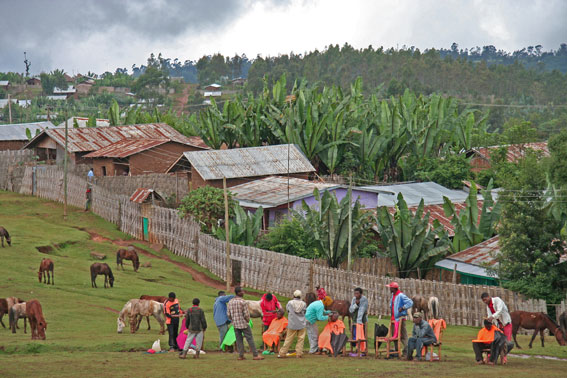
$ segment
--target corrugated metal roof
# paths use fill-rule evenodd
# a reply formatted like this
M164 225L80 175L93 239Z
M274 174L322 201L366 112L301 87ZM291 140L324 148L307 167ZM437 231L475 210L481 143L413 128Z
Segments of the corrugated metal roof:
M398 193L401 193L409 206L417 206L423 197L425 205L442 204L444 196L448 197L452 202L464 202L468 196L467 192L460 190L452 190L444 187L434 182L422 182L420 183L411 183L390 185L378 186L380 185L362 187L362 189L373 191L379 193L378 200L378 206L384 206L391 207L396 205Z
M69 128L68 133L68 149L71 153L96 151L109 145L125 139L166 139L204 149L208 149L200 137L186 137L165 123L154 123L152 124L145 124L88 128ZM46 135L51 138L60 145L64 145L65 139L65 133L64 129L57 128L45 130L40 136L33 139L25 148L32 147L36 141Z
M424 206L424 215L430 212L429 225L433 226L434 221L437 219L447 232L448 232L449 236L454 236L454 227L451 223L450 218L446 217L443 207L443 205L440 204L436 205L428 205ZM464 201L459 203L453 203L456 211L460 214L460 211L466 207ZM482 210L483 202L482 200L478 200L477 205L479 210L479 214L477 222L480 220L480 211ZM412 206L408 208L414 215L418 206ZM395 213L395 206L388 209L391 215Z
M47 128L52 128L56 127L50 122L48 121L46 122L27 123L17 124L10 124L0 125L0 141L27 141L26 129L30 130L32 136L35 136L37 130L42 131Z
M69 127L73 127L75 122L74 123L75 120L79 127L87 127L87 124L89 120L89 118L85 117L79 117L75 116L68 119L68 123ZM110 120L106 119L97 119L95 121L96 123L96 127L99 127L110 126ZM65 127L65 121L58 125L58 127Z
M98 150L83 156L86 158L107 157L116 158L124 158L166 143L170 141L169 139L126 139L111 144Z
M491 152L503 147L507 147L507 154L506 154L508 162L515 162L525 157L528 149L531 149L535 151L541 151L544 157L550 156L548 147L547 142L534 142L536 143L515 144L511 145L507 145L484 147L472 149L475 152L485 159L489 160Z
M153 189L139 188L134 192L130 198L130 201L138 203L142 203L153 193Z
M309 161L296 145L275 145L268 146L219 150L185 152L184 155L191 165L201 176L204 180L216 180L224 177L228 178L251 177L284 174L288 174L288 149L289 151L289 173L293 174L298 173L305 173L316 171Z
M288 178L281 176L272 176L231 187L229 190L234 194L234 198L242 204L246 204L247 207L256 207L271 208L288 203ZM289 201L293 202L313 195L314 189L325 190L338 187L340 185L324 183L289 177Z
M497 265L496 255L500 252L499 243L499 237L498 235L481 243L454 254L449 256L435 264L435 266L448 269L454 269L454 265L457 264L457 271L459 272L488 277L495 277L493 276L489 276L485 268L487 266L493 266Z
M9 81L5 80L0 80L0 86L5 86L9 85Z

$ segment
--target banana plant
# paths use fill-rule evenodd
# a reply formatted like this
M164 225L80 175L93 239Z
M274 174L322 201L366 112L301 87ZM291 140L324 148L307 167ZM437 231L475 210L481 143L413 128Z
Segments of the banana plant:
M295 213L295 215L305 229L314 239L319 253L326 258L328 266L336 268L348 256L348 238L349 208L351 205L352 194L350 188L347 195L339 203L334 193L326 191L321 195L319 191L315 188L314 195L318 205L310 207L303 200L302 209L302 213ZM363 239L363 234L367 231L370 226L369 218L367 213L363 212L359 201L358 200L352 205L351 218L352 216L351 241L352 239L351 248L352 256L356 256L356 253Z
M450 249L450 242L446 231L438 220L434 220L432 228L429 223L430 213L428 212L424 215L424 203L422 199L414 215L409 209L401 193L397 197L396 211L392 216L387 207L381 207L377 209L376 222L381 240L393 263L398 268L398 273L401 278L407 278L419 268L424 273L433 266L435 262L445 256Z
M465 207L459 212L457 212L453 203L445 196L443 208L446 216L451 219L451 223L454 228L454 235L452 245L452 249L454 253L458 252L482 242L494 236L496 232L496 227L499 223L501 211L501 204L493 200L491 192L493 188L493 183L491 179L486 189L482 191L483 199L483 205L479 218L477 188L473 181L470 191L465 202Z
M116 100L113 100L110 107L108 112L108 116L110 123L111 126L116 126L120 125L120 111L119 106Z
M230 223L229 230L229 239L231 243L248 246L254 246L258 238L261 229L263 216L264 212L262 206L258 208L255 213L247 213L242 207L237 204L234 208L235 217L228 222ZM214 234L221 240L225 240L226 234L224 227L214 228Z

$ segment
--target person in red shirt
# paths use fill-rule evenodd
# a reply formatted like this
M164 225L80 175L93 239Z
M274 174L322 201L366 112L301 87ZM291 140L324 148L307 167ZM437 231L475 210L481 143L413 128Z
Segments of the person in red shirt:
M324 288L319 286L316 287L317 293L317 295L319 300L323 300L327 295L327 294Z
M269 327L273 319L277 317L276 311L282 307L275 295L269 293L265 293L261 299L260 304L263 314L263 319L262 317L263 325L263 329L262 333L264 333Z

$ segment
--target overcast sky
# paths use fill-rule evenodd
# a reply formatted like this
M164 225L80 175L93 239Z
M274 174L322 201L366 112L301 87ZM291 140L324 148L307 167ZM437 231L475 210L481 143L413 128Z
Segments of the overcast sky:
M194 60L202 56L219 52L225 55L245 54L250 58L293 52L303 53L329 45L349 43L356 48L363 48L369 45L389 47L415 46L419 48L449 48L454 41L462 48L489 45L509 51L541 43L545 50L556 49L567 40L567 0L312 0L223 0L79 0L0 0L1 17L0 28L0 71L24 71L23 52L27 51L33 74L62 67L67 73L113 71L118 67L131 68L132 64L144 64L150 53L162 53L165 57Z

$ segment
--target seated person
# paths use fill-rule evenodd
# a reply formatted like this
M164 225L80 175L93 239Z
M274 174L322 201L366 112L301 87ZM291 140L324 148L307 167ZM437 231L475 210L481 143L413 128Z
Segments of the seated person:
M416 360L421 362L421 356L423 347L430 345L437 342L437 339L433 330L429 323L424 320L422 312L417 312L413 314L413 319L414 327L413 325L412 337L408 338L407 359L409 360L413 360L413 351L416 350Z
M276 318L272 320L267 330L263 333L262 337L265 344L272 349L271 352L267 350L262 353L264 354L275 354L275 349L286 330L288 324L288 320L284 317L285 311L283 308L279 308L276 312Z
M494 365L498 358L501 352L508 353L511 348L510 348L506 338L502 331L495 326L493 324L490 320L486 319L484 321L484 327L479 331L476 339L472 341L477 364L484 364L482 353L484 349L490 349L488 365Z
M327 324L319 336L318 342L319 350L316 354L320 354L323 352L332 353L336 356L342 350L348 339L348 337L345 333L345 324L339 319L339 315L336 311L329 315Z

